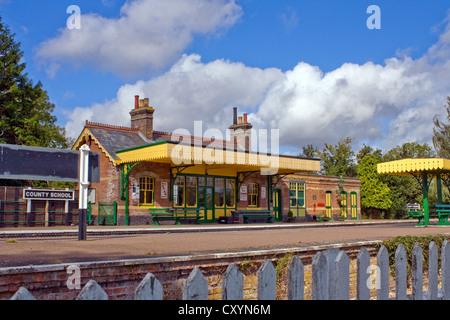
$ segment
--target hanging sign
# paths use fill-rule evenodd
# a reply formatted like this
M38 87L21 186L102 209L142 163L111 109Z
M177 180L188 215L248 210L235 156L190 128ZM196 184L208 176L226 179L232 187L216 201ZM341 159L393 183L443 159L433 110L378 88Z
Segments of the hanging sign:
M266 187L262 186L261 187L261 199L266 199Z
M168 197L168 183L163 181L161 183L161 199L167 199Z
M23 199L28 200L74 200L74 191L72 190L55 190L35 189L24 189L23 192Z
M247 201L247 186L241 186L240 189L240 201Z

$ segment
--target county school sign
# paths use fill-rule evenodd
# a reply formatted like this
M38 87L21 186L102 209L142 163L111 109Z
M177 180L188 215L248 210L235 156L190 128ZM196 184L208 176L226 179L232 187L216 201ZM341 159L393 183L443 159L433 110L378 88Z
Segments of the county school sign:
M28 200L74 200L74 191L72 190L53 190L33 189L24 189L23 192L23 199Z

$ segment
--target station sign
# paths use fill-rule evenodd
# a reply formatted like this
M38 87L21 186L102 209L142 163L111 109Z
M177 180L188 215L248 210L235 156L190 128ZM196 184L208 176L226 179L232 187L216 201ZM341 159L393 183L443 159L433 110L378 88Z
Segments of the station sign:
M72 190L57 190L35 189L24 189L23 192L23 199L28 200L74 200L75 196L75 192Z
M69 150L6 144L0 144L0 179L29 180L59 181L68 182L79 182L79 175L80 151L76 150ZM87 180L90 182L99 182L100 172L100 153L96 152L89 152L89 163Z

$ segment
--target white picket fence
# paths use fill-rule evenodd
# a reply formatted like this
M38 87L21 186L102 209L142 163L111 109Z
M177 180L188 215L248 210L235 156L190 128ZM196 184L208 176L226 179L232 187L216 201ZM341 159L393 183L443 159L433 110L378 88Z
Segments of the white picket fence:
M439 271L438 266L438 248L434 242L429 244L428 289L425 293L423 287L423 256L421 246L416 242L412 254L411 276L412 284L412 293L407 294L407 262L406 251L403 245L398 245L395 254L395 291L390 298L389 263L389 254L385 247L381 246L377 254L375 267L370 264L370 256L366 248L362 247L357 256L356 300L371 300L371 289L374 276L369 272L376 269L375 282L377 300L396 299L403 300L407 299L422 300L450 299L450 243L445 239L441 249L441 287L438 286ZM313 256L311 266L311 300L348 300L350 289L350 262L346 253L337 249L330 249L325 251L320 251ZM275 268L270 260L265 260L258 271L257 296L258 300L276 300L276 272ZM222 300L243 300L243 275L236 264L232 263L228 267L222 279ZM292 300L300 300L304 298L304 265L298 256L294 256L288 268L287 279L287 299ZM194 268L183 286L182 300L208 300L208 283L199 268ZM134 300L161 300L163 296L163 287L152 273L148 273L135 290ZM89 280L78 295L76 300L107 300L108 296L101 286L93 280ZM29 300L35 298L25 287L21 287L11 299L16 300Z

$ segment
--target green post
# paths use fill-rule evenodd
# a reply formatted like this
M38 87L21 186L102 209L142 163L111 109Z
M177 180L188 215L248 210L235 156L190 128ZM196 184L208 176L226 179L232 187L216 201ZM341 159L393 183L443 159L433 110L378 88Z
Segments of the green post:
M427 226L429 225L429 213L428 194L428 185L427 172L425 171L421 173L422 177L422 184L423 200L424 220L424 225Z
M436 176L437 190L437 194L438 200L437 202L438 204L442 204L443 203L442 198L442 183L440 175L440 173L437 173Z

